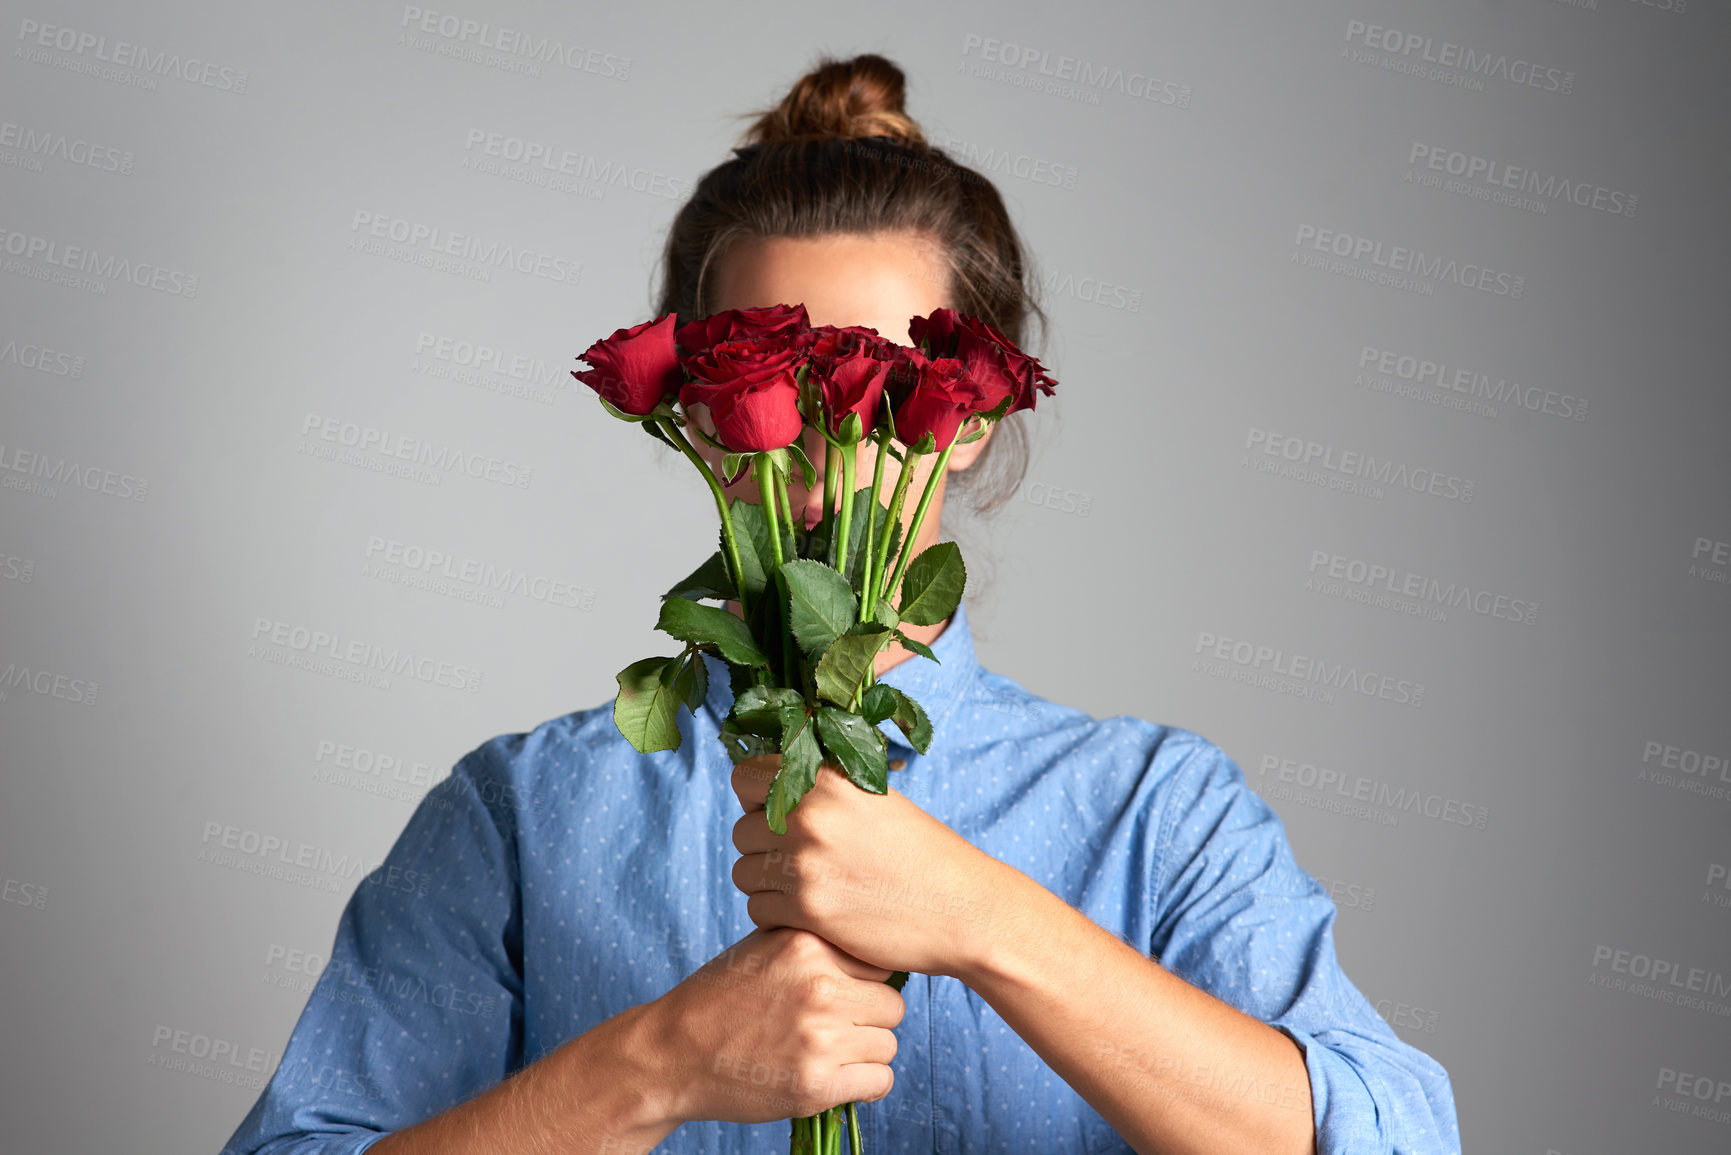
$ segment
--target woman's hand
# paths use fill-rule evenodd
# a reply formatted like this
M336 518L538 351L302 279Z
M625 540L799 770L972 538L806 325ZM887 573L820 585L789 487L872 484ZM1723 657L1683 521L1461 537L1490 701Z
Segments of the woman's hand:
M858 959L892 970L948 975L964 972L984 951L1007 866L976 848L892 788L884 796L861 791L828 763L820 767L813 788L788 812L785 836L770 831L764 803L781 759L779 753L747 758L735 767L732 782L746 813L734 825L733 842L741 854L732 871L733 883L748 896L748 913L759 928L790 927L811 931Z
M843 1103L881 1100L894 1085L890 1063L897 1049L894 1031L906 1011L901 995L886 983L890 971L865 964L804 930L754 930L650 1005L658 1020L659 1051L665 1054L672 1121L713 1120L754 1123L812 1115Z

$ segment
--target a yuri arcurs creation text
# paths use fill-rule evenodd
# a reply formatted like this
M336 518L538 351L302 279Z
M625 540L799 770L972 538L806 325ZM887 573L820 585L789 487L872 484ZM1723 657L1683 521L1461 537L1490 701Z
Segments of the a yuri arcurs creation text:
M892 641L935 661L928 647L902 633L901 625L938 625L954 611L964 591L965 567L957 545L941 541L912 557L912 547L953 448L984 437L987 426L1051 393L1057 382L991 324L947 308L910 320L908 347L863 327L811 326L803 305L729 310L681 325L671 313L596 341L580 358L592 367L572 375L595 390L605 410L673 447L692 461L713 494L720 520L718 550L663 596L657 627L685 645L677 655L637 660L619 673L614 721L642 753L679 747L678 710L698 708L707 696L706 651L727 664L735 698L719 734L734 764L758 754L780 755L765 807L772 832L785 834L787 814L814 784L820 765L831 764L863 791L887 793L887 742L879 726L888 719L924 754L933 728L917 700L875 679L875 657ZM809 492L818 472L802 447L808 426L823 437L823 516L808 528L788 500L788 478L795 468ZM840 1155L843 1107L791 1121L795 1155ZM720 451L726 485L750 470L760 502L728 499L716 474L688 440L689 431ZM920 459L937 455L904 535L901 515ZM876 445L872 478L864 486L856 476L861 441ZM851 1151L861 1152L855 1103L844 1108ZM691 405L708 408L714 436L690 418ZM886 456L900 467L886 487ZM889 980L899 990L907 975L899 971Z

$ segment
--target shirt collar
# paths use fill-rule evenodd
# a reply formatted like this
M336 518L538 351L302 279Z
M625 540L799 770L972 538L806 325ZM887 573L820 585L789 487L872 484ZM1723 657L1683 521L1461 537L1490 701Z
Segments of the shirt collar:
M958 604L941 633L929 644L937 662L916 653L887 671L876 679L912 697L924 710L935 732L928 754L937 752L951 743L945 742L945 723L980 670L964 601ZM718 727L732 705L733 694L727 665L715 655L703 653L709 676L705 707L713 714L712 723ZM914 752L902 733L890 719L878 725L892 746L902 751Z

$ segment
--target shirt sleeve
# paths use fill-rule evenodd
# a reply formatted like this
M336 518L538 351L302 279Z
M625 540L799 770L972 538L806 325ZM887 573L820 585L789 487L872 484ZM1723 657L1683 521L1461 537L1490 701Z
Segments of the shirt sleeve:
M1313 1102L1318 1155L1459 1155L1460 1139L1450 1079L1441 1064L1399 1038L1343 972L1337 959L1332 930L1337 911L1323 887L1296 864L1280 818L1248 785L1240 768L1216 746L1185 731L1171 731L1164 746L1176 743L1179 762L1166 782L1157 864L1155 929L1150 948L1167 970L1291 1037L1304 1054Z
M501 801L512 794L498 775L497 738L458 761L451 774L427 792L381 865L361 881L343 910L329 960L285 1046L281 1062L221 1155L356 1155L389 1133L443 1112L501 1081L522 1062L521 912L512 817Z

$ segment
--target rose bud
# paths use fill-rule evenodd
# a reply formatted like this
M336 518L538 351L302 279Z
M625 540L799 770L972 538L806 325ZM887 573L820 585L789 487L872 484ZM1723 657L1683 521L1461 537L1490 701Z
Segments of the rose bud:
M609 337L596 342L580 356L594 368L572 372L572 376L592 388L604 399L622 412L638 416L649 414L662 400L671 398L679 389L684 379L674 342L674 314L670 313L626 329L618 329Z

